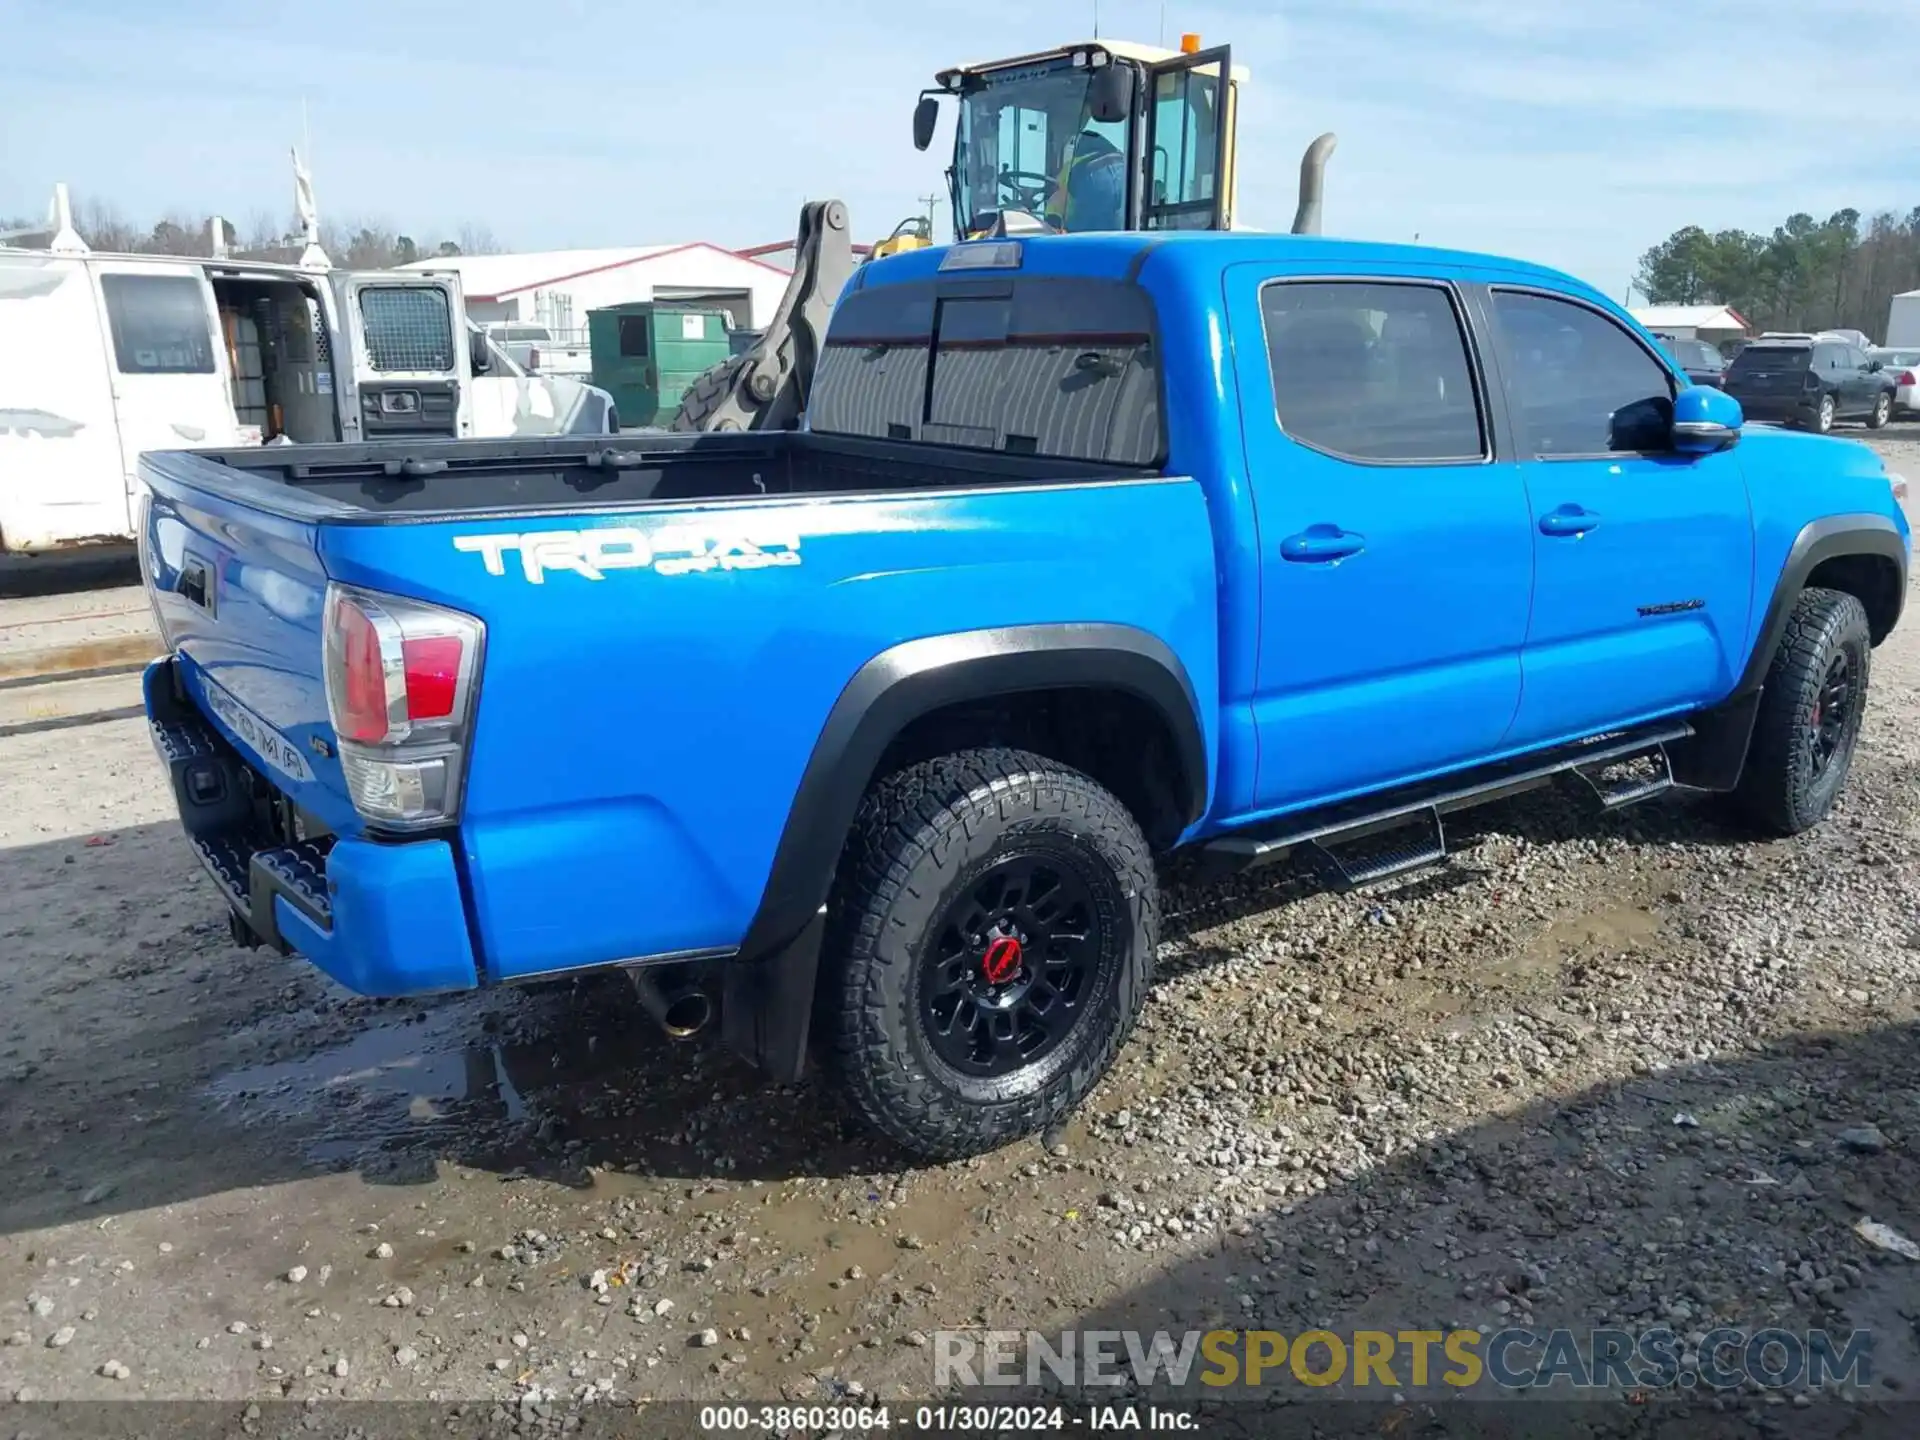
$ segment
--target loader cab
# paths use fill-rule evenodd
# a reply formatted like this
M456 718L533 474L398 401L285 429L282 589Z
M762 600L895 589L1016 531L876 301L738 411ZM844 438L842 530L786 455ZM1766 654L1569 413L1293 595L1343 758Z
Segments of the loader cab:
M1232 228L1235 196L1234 135L1238 90L1248 76L1232 66L1229 47L1202 50L1197 36L1186 36L1179 52L1115 41L1090 42L1008 60L961 66L940 73L915 112L916 147L929 149L944 98L956 102L953 150L947 177L957 239L985 233L1001 215L1023 212L1060 231L1188 229L1216 230Z

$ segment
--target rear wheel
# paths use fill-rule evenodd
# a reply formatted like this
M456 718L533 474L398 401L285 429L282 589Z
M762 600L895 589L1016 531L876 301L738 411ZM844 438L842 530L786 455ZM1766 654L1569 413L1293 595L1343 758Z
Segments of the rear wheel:
M1885 390L1877 395L1873 409L1867 421L1868 429L1881 429L1889 423L1892 413L1892 396Z
M1135 820L1116 798L1086 776L1031 753L982 748L923 762L881 780L863 801L830 903L829 955L840 965L828 997L836 1011L835 1055L840 1079L867 1122L910 1151L935 1160L981 1153L1044 1129L1080 1102L1105 1073L1138 1017L1150 981L1157 934L1157 898L1150 850Z
M1780 836L1798 834L1826 817L1844 786L1864 716L1871 662L1871 640L1866 612L1858 599L1842 592L1812 587L1800 595L1767 675L1747 760L1734 799L1748 820Z
M1817 433L1826 434L1831 431L1836 417L1836 400L1831 394L1823 394L1820 399L1812 427Z

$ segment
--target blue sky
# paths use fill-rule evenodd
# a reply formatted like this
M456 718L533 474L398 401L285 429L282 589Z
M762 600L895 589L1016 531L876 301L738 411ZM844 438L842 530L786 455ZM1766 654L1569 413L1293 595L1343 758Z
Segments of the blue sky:
M937 156L912 150L909 119L917 92L940 66L1081 40L1094 28L1094 0L978 0L931 6L875 0L730 0L708 3L489 0L278 4L265 0L0 0L0 212L40 216L56 179L144 220L170 209L245 217L291 209L288 155L308 103L316 195L324 218L374 218L445 236L474 221L517 249L708 240L739 246L789 235L802 200L835 194L849 202L859 236L877 239L940 183ZM1328 184L1328 233L1490 249L1562 266L1620 295L1642 250L1684 223L1769 228L1793 210L1908 208L1920 203L1920 151L1911 128L1920 81L1895 17L1920 17L1913 0L1208 0L1098 0L1100 33L1151 42L1187 29L1232 46L1254 77L1241 120L1241 218L1264 229L1290 222L1300 149L1322 129L1340 134Z

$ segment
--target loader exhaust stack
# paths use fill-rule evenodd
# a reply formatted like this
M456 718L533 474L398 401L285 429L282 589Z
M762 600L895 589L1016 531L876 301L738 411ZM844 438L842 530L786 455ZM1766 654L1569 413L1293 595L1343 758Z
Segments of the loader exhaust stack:
M1291 233L1306 235L1321 234L1322 204L1325 166L1337 143L1337 137L1330 131L1319 136L1307 149L1301 161L1298 206Z

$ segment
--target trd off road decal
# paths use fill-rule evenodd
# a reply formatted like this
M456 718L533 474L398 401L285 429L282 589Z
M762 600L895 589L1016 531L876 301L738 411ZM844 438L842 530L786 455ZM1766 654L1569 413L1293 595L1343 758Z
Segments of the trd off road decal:
M609 570L648 569L668 576L719 570L749 570L801 564L799 535L795 532L717 533L690 526L673 526L648 533L633 527L598 527L579 530L553 530L515 534L472 534L453 537L455 550L481 555L488 575L505 575L510 551L518 555L518 567L529 583L544 584L548 572L566 572L599 582Z

